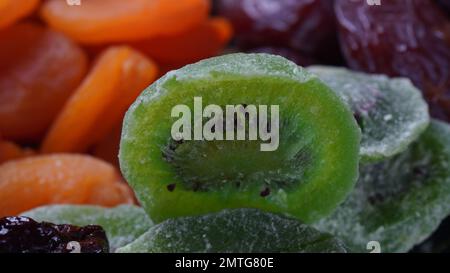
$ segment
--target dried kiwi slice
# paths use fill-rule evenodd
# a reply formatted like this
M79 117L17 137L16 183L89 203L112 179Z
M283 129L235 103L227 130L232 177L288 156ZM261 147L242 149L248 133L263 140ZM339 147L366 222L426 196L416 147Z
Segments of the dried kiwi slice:
M344 68L321 66L313 66L308 68L309 71L316 74L340 96L344 99L352 109L362 130L361 148L360 152L362 161L367 162L379 161L397 154L405 150L409 144L415 140L427 127L429 123L428 107L419 90L407 78L389 78L383 75L372 75L351 71Z
M402 252L407 251L415 244L420 242L432 233L450 212L450 126L434 120L427 131L403 153L385 162L363 167L355 190L344 204L337 209L331 216L316 223L315 227L320 230L329 232L343 239L349 247L356 250L363 251L369 241L380 241L382 252Z
M268 211L288 214L309 223L332 212L354 186L358 172L358 159L360 131L351 111L340 98L315 76L282 57L265 54L233 54L210 59L170 72L147 89L130 108L125 117L120 148L120 161L122 172L135 191L144 208L156 223L172 217L200 215L219 211L226 208L258 208ZM201 97L203 106L214 104L224 108L228 105L279 106L279 146L275 151L261 151L262 140L216 140L210 141L186 140L174 141L171 136L171 127L176 120L170 116L173 106L187 105L192 112L195 97Z
M45 206L34 209L22 214L39 222L49 222L57 224L69 224L78 226L97 225L101 226L106 232L110 245L111 252L120 247L128 244L133 241L148 230L153 224L142 208L131 205L123 205L113 208L105 208L96 206L82 205L54 205L50 206Z
M123 253L167 253L213 253L217 252L224 253L263 253L267 252L324 253L336 252L343 253L348 251L341 241L328 234L319 232L315 229L301 223L294 219L284 217L254 209L235 209L233 210L226 210L216 213L200 216L171 219L155 226L135 241L117 251Z

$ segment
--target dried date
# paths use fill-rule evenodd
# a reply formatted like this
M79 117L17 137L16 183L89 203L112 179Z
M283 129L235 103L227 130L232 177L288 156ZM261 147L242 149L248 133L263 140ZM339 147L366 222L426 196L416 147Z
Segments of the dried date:
M339 59L340 55L337 40L335 19L333 9L333 4L334 0L219 0L217 4L217 9L219 14L228 18L232 23L235 29L236 35L236 41L239 47L245 50L257 47L263 47L268 46L290 48L299 51L309 57L313 57L320 58L329 63Z
M6 217L0 219L0 253L68 253L74 251L85 253L104 253L109 251L109 244L104 230L99 226L94 226L78 227L70 225L56 225L49 223L39 223L28 217Z
M341 46L346 60L349 66L354 69L372 73L382 73L391 76L402 76L410 78L424 93L429 103L433 116L450 121L450 21L435 2L427 0L408 0L384 1L378 6L367 5L365 0L335 0L335 11L339 27Z

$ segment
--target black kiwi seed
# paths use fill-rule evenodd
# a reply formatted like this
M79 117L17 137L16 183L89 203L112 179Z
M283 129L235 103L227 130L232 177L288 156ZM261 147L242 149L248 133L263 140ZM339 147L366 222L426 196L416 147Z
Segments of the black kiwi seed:
M266 197L266 196L270 195L270 188L266 187L263 191L260 192L260 196L262 197Z
M167 186L168 191L173 192L175 190L176 186L176 185L177 184L173 183L168 185Z
M193 184L192 189L195 193L196 192L202 189L201 186L201 184L197 182L196 182L194 183Z
M185 143L185 141L184 139L176 140L170 139L169 142L166 147L162 148L162 157L165 161L169 162L173 161L174 157L174 153L178 147Z
M423 166L417 166L413 168L413 172L414 176L419 177L426 178L428 173L425 167Z
M385 199L383 195L379 193L375 193L375 194L370 195L368 198L369 203L372 205L376 205L382 203Z

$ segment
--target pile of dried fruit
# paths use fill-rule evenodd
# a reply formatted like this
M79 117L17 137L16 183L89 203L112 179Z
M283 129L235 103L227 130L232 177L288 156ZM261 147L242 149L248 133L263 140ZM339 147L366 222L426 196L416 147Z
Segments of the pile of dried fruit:
M410 0L386 1L378 6L369 4L364 0L310 0L306 1L288 0L218 0L218 13L230 19L236 31L236 41L239 49L260 52L262 46L266 53L276 52L302 65L310 65L311 58L320 64L341 64L360 71L410 78L424 93L430 105L430 110L434 117L450 121L450 17L440 5L449 7L448 0ZM341 51L343 56L339 56Z
M379 6L369 6L365 0L137 0L130 1L100 0L81 1L81 6L71 6L64 0L0 0L0 231L0 252L69 252L74 241L80 243L81 252L325 252L365 251L368 241L379 241L384 252L406 252L430 235L450 212L450 126L443 121L450 121L450 14L446 0L412 0L385 1ZM245 109L257 105L279 105L280 126L273 126L271 111L268 120L258 122L260 133L272 139L224 140L219 134L224 128L234 134L223 122L209 123L214 140L195 141L184 135L179 139L171 139L172 109L177 105L194 106L196 97L202 97L203 104L223 107L231 105ZM274 140L274 132L279 132L274 151L261 151L261 147ZM204 118L222 115L210 107ZM218 57L228 51L258 54L234 54ZM239 115L230 123L239 124Z
M216 55L221 52L231 39L232 29L228 21L221 17L210 17L210 0L152 1L143 0L125 1L106 0L98 1L83 1L81 6L72 6L62 0L1 0L0 5L0 159L0 193L2 200L0 206L0 217L19 213L37 206L55 203L93 204L110 206L132 202L134 197L119 174L117 157L123 116L130 105L145 88L158 78L161 72Z

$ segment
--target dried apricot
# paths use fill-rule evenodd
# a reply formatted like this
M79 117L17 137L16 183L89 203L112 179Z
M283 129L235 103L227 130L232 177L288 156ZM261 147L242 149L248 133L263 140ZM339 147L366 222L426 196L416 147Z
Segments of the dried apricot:
M0 32L0 132L5 139L23 142L36 142L43 136L55 117L71 94L82 80L87 70L87 59L83 51L75 44L63 35L36 24L28 23L21 23Z
M200 25L183 33L170 36L162 36L134 43L133 46L160 63L167 64L178 64L183 65L191 63L210 57L217 55L226 45L230 41L232 34L232 27L228 20L219 17L207 20Z
M12 142L3 140L0 139L0 164L10 160L16 159L28 156L33 154L33 151L30 149L24 149L18 145Z
M21 0L19 1L15 0L0 0L0 29L7 27L13 24L18 20L32 13L39 3L39 0Z
M93 147L92 153L94 156L104 160L118 167L119 167L119 162L118 157L121 135L122 127L120 123L120 125L113 129L111 133L106 136L106 137Z
M45 155L10 161L0 165L0 217L17 214L38 206L53 204L93 204L107 206L114 206L120 204L133 202L133 195L127 185L121 181L121 177L114 167L107 163L89 156L81 155L72 155L57 154L53 155Z
M120 123L127 109L140 93L144 89L155 80L158 73L157 65L138 52L126 46L112 47L103 52L87 77L68 101L45 138L42 147L42 152L46 153L57 152L84 152L92 145L105 137L116 125Z
M84 1L82 5L77 7L68 6L64 0L50 0L43 4L41 11L42 18L52 27L65 33L77 41L88 44L128 41L143 39L161 35L171 35L182 32L199 24L207 18L211 3L207 0L179 0L175 1L159 0L138 0L128 1L106 0L94 0Z

